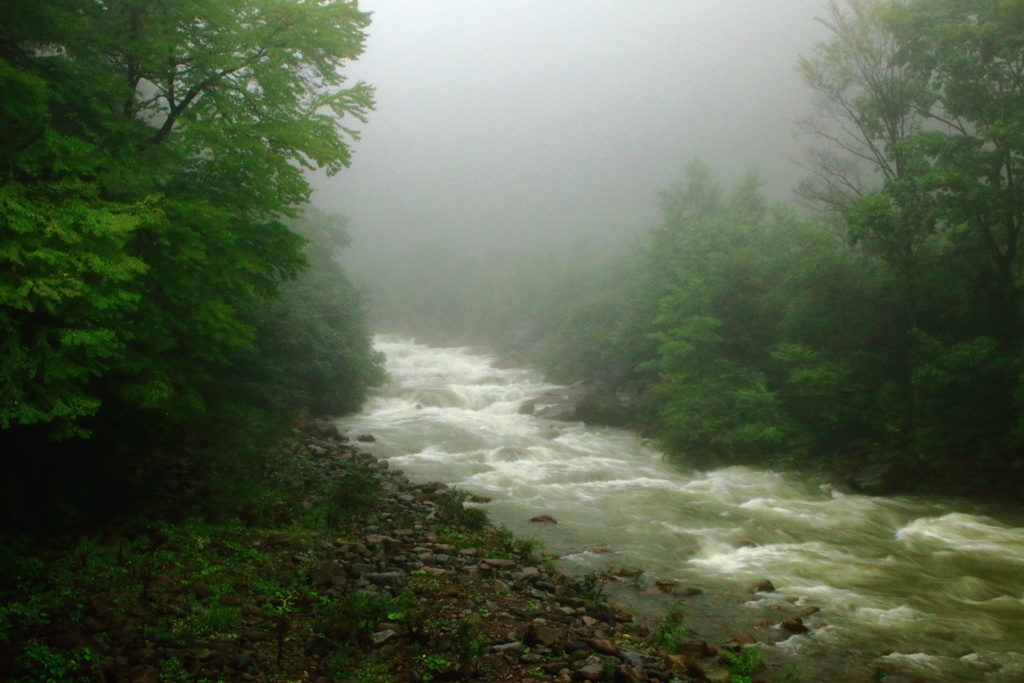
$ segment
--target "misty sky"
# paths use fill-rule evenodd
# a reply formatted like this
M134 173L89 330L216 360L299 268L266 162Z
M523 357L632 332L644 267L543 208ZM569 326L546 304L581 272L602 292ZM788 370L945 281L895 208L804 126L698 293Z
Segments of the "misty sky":
M766 190L772 199L786 201L802 173L793 162L810 141L796 138L794 120L812 112L811 95L796 76L796 59L825 35L815 18L823 13L821 0L361 0L361 8L374 14L365 55L347 70L353 80L365 80L376 87L378 104L356 145L353 167L332 178L316 177L315 205L350 216L355 255L385 254L455 240L473 247L503 248L580 239L598 245L620 241L659 222L657 192L680 177L684 166L698 156L712 165L721 181L732 183L750 168L760 168L768 182Z

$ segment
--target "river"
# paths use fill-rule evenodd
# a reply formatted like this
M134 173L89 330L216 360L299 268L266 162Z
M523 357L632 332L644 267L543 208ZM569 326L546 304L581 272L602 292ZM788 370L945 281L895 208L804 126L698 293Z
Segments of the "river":
M377 336L375 347L386 354L390 381L369 400L363 412L340 421L348 433L373 433L377 441L368 449L415 480L438 480L493 499L485 507L495 523L537 540L560 557L559 568L572 573L635 567L645 570L641 581L607 585L614 597L638 614L655 617L675 603L687 617L686 625L711 643L743 631L764 642L765 659L778 667L796 662L801 681L892 680L1024 682L1024 515L1015 509L934 497L842 495L796 474L740 467L698 471L668 460L649 444L628 431L543 420L517 412L522 403L556 388L532 370L495 368L493 356L460 348L432 348L399 336ZM696 597L672 598L649 590L656 579L671 579L704 592ZM777 628L757 624L801 614L810 632L789 637ZM770 579L779 591L753 596L751 587L759 580ZM531 524L528 519L542 513L556 518L557 524Z

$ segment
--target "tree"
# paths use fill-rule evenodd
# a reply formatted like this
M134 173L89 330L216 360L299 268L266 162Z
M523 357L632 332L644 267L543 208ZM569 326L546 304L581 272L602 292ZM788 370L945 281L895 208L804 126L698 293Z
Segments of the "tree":
M932 99L927 77L905 65L900 56L900 46L890 27L890 4L880 0L847 0L845 9L833 0L827 6L827 16L819 21L831 31L831 40L817 45L812 55L799 60L801 75L814 93L819 116L807 120L803 127L832 146L811 152L813 178L801 184L800 195L816 207L840 215L850 239L875 253L891 268L903 302L904 334L896 351L903 357L898 373L902 396L903 432L911 433L918 418L920 398L915 382L913 340L920 323L920 292L938 222L927 186L923 184L920 172L929 162L907 145L907 140L922 131Z
M0 9L0 80L4 93L0 148L0 256L5 266L0 285L4 381L0 425L55 424L63 434L83 433L82 419L100 410L147 410L154 419L186 419L201 413L219 371L254 340L254 328L244 314L303 268L302 240L281 219L295 215L310 192L302 170L322 167L332 174L350 163L350 129L342 126L343 116L362 121L372 105L372 90L363 83L344 89L343 66L361 53L369 18L352 1L232 0L59 0L44 4L18 0Z
M986 331L1007 347L1014 347L1020 342L1021 293L1020 277L1022 229L1024 225L1024 189L1020 180L1024 171L1024 126L1020 123L1024 104L1024 4L1018 0L990 0L968 4L946 0L915 1L896 8L891 22L902 65L919 80L928 82L934 102L922 112L932 126L915 134L907 146L931 162L920 173L961 260L970 265L975 287L980 287L990 311Z
M802 186L806 198L842 215L850 239L891 267L905 303L905 332L892 352L903 356L895 372L903 388L902 393L901 450L940 469L973 448L975 460L995 457L1013 425L1013 388L1019 381L1019 350L1022 339L1020 266L1024 200L1018 181L1024 157L1024 133L1019 120L1024 104L1024 42L1021 1L999 0L965 3L954 0L912 0L905 2L849 0L845 10L832 3L826 23L834 36L800 64L805 79L815 91L820 109L840 126L837 133L811 126L832 148L816 155L817 179Z

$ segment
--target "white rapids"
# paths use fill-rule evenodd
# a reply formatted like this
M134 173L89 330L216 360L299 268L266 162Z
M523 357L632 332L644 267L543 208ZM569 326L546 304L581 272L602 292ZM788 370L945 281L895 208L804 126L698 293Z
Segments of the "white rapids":
M542 542L545 548L560 555L564 571L579 572L623 566L644 568L646 579L674 579L718 597L681 604L721 629L758 633L754 611L795 605L821 607L821 613L805 619L812 631L765 647L797 662L803 679L867 680L874 671L901 680L1024 682L1024 519L1018 512L935 498L840 495L793 474L739 467L700 472L664 459L661 453L630 432L540 419L517 412L522 403L555 388L533 370L496 368L492 357L463 348L431 348L398 336L377 336L376 348L386 354L390 381L369 400L363 412L339 422L348 433L372 432L377 439L368 449L414 480L439 480L494 499L487 507L493 522ZM779 590L757 603L745 602L753 583L769 578ZM555 525L529 524L529 518L543 513L558 519Z

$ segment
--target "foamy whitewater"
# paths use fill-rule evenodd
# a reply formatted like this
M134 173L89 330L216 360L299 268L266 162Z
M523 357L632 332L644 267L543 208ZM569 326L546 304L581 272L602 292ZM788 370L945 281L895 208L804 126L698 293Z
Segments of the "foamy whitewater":
M521 535L537 537L547 549L562 556L560 566L569 573L623 566L644 568L646 580L671 579L704 589L708 596L681 603L686 611L699 612L710 629L756 631L747 612L792 598L823 611L805 621L813 630L765 648L796 657L803 680L864 680L864 671L888 667L933 681L1024 682L1024 518L1017 512L934 498L840 495L796 475L739 467L700 472L665 460L662 455L631 432L540 419L517 412L521 403L556 388L532 370L494 368L494 358L457 348L431 348L397 336L378 336L375 347L386 354L390 382L369 401L362 413L339 422L348 433L373 433L378 441L368 449L415 480L439 480L494 499L486 507L493 521ZM769 578L779 590L752 607L744 602L752 584ZM531 525L528 519L542 513L558 519L557 525ZM636 609L661 609L643 605L642 591L636 592Z

